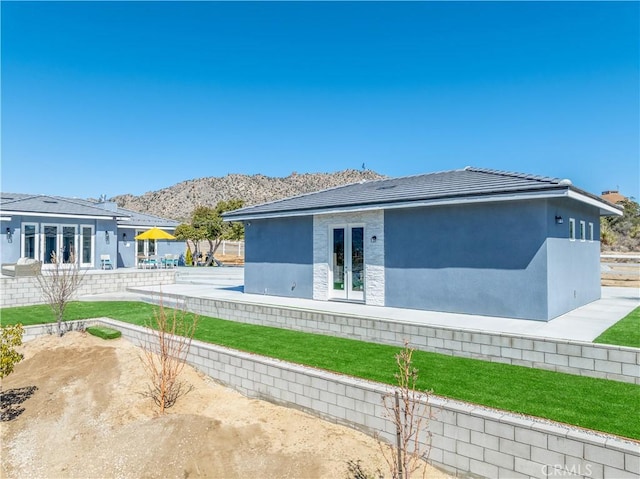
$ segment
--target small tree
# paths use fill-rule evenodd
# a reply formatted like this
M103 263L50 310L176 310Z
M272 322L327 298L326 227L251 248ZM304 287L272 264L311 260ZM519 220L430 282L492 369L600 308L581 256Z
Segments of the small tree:
M243 204L243 200L233 199L228 201L219 201L214 208L204 206L200 206L195 209L192 214L192 225L196 231L202 232L199 239L206 239L209 243L210 250L211 254L207 262L209 266L213 261L213 256L223 240L241 240L244 236L244 228L241 222L224 222L222 218L222 213L240 208Z
M189 224L184 223L177 226L174 232L174 236L179 240L187 242L188 256L186 257L193 257L193 252L191 251L191 247L188 241L195 241L197 234L193 226ZM187 263L191 263L188 260Z
M63 318L66 307L76 293L84 277L84 272L80 271L76 262L73 254L69 255L68 262L64 263L53 252L51 255L52 268L43 268L36 278L41 288L42 294L46 302L50 307L57 322L57 331L59 336L62 336L65 332L62 327Z
M395 376L398 385L393 392L383 396L382 400L385 411L385 416L391 420L396 430L396 446L378 440L380 447L393 479L409 479L419 468L420 462L427 459L430 451L431 436L428 429L431 412L428 405L428 399L430 392L422 393L416 390L418 371L412 364L412 356L414 351L406 340L403 350L395 356L398 370Z
M186 363L186 360L197 324L197 316L173 309L168 313L163 303L162 299L160 299L159 307L146 325L149 330L149 340L142 345L143 354L142 358L145 369L149 377L150 383L147 390L143 395L152 399L158 407L160 414L164 414L165 409L172 407L180 397L186 394L191 390L191 386L180 379L180 375Z
M13 372L15 365L23 359L23 354L17 352L15 348L21 345L24 330L21 324L2 326L1 336L0 357L0 380Z

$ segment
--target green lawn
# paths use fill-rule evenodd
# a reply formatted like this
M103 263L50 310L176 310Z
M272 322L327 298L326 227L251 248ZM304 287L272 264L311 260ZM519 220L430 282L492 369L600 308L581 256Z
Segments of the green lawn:
M631 413L640 409L640 387L630 384L438 354L415 351L414 362L420 373L419 389L433 389L436 394L488 406L546 418L636 439L640 439L640 416ZM205 341L245 351L394 385L396 347L326 336L232 322L201 316L195 338ZM142 326L148 318L152 317L155 306L139 302L73 302L67 308L66 319L84 319L105 316ZM27 325L49 322L53 319L47 305L0 309L2 325L20 322Z
M640 307L634 310L625 317L606 330L593 341L599 343L640 348Z

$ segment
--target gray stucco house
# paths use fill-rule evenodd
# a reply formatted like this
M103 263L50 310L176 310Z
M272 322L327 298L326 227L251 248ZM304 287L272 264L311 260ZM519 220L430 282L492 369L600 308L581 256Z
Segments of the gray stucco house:
M228 212L224 216L226 221L243 221L245 225L245 292L321 300L354 301L372 305L528 319L545 321L600 298L600 215L621 215L619 208L572 185L571 181L539 176L467 167L463 169L353 184Z
M186 247L183 241L135 240L135 236L155 226L172 233L179 222L120 208L113 202L102 202L56 196L0 193L0 254L2 263L15 263L20 258L32 258L42 261L44 267L51 263L52 252L66 263L73 256L81 269L101 268L101 255L109 255L114 268L136 267L138 255L183 254Z

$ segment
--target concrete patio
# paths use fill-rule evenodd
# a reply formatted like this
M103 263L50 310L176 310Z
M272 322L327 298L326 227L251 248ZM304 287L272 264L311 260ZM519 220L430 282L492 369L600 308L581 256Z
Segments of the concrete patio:
M480 331L565 340L592 341L605 330L640 305L640 291L636 288L603 287L601 299L558 317L548 322L474 315L402 309L332 301L328 302L243 293L244 269L236 267L181 268L177 270L176 283L159 286L133 287L124 292L82 296L81 300L142 299L163 294L188 298L216 299L248 304L282 306L311 311L318 311L381 319L403 323L437 326L473 331Z

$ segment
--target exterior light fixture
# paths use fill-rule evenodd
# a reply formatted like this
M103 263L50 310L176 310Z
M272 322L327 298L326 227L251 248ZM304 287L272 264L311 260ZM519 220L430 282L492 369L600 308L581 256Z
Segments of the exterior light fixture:
M371 237L371 243L375 243L377 240L377 235L376 237L375 235Z
M127 237L127 234L124 232L123 231L122 237L123 241L126 241Z
M563 220L562 216L557 215L556 214L555 219L556 224L563 224Z
M12 241L12 232L10 227L7 227L6 229L6 233L7 241L10 242Z
M109 243L109 231L105 231L105 239L106 243Z

